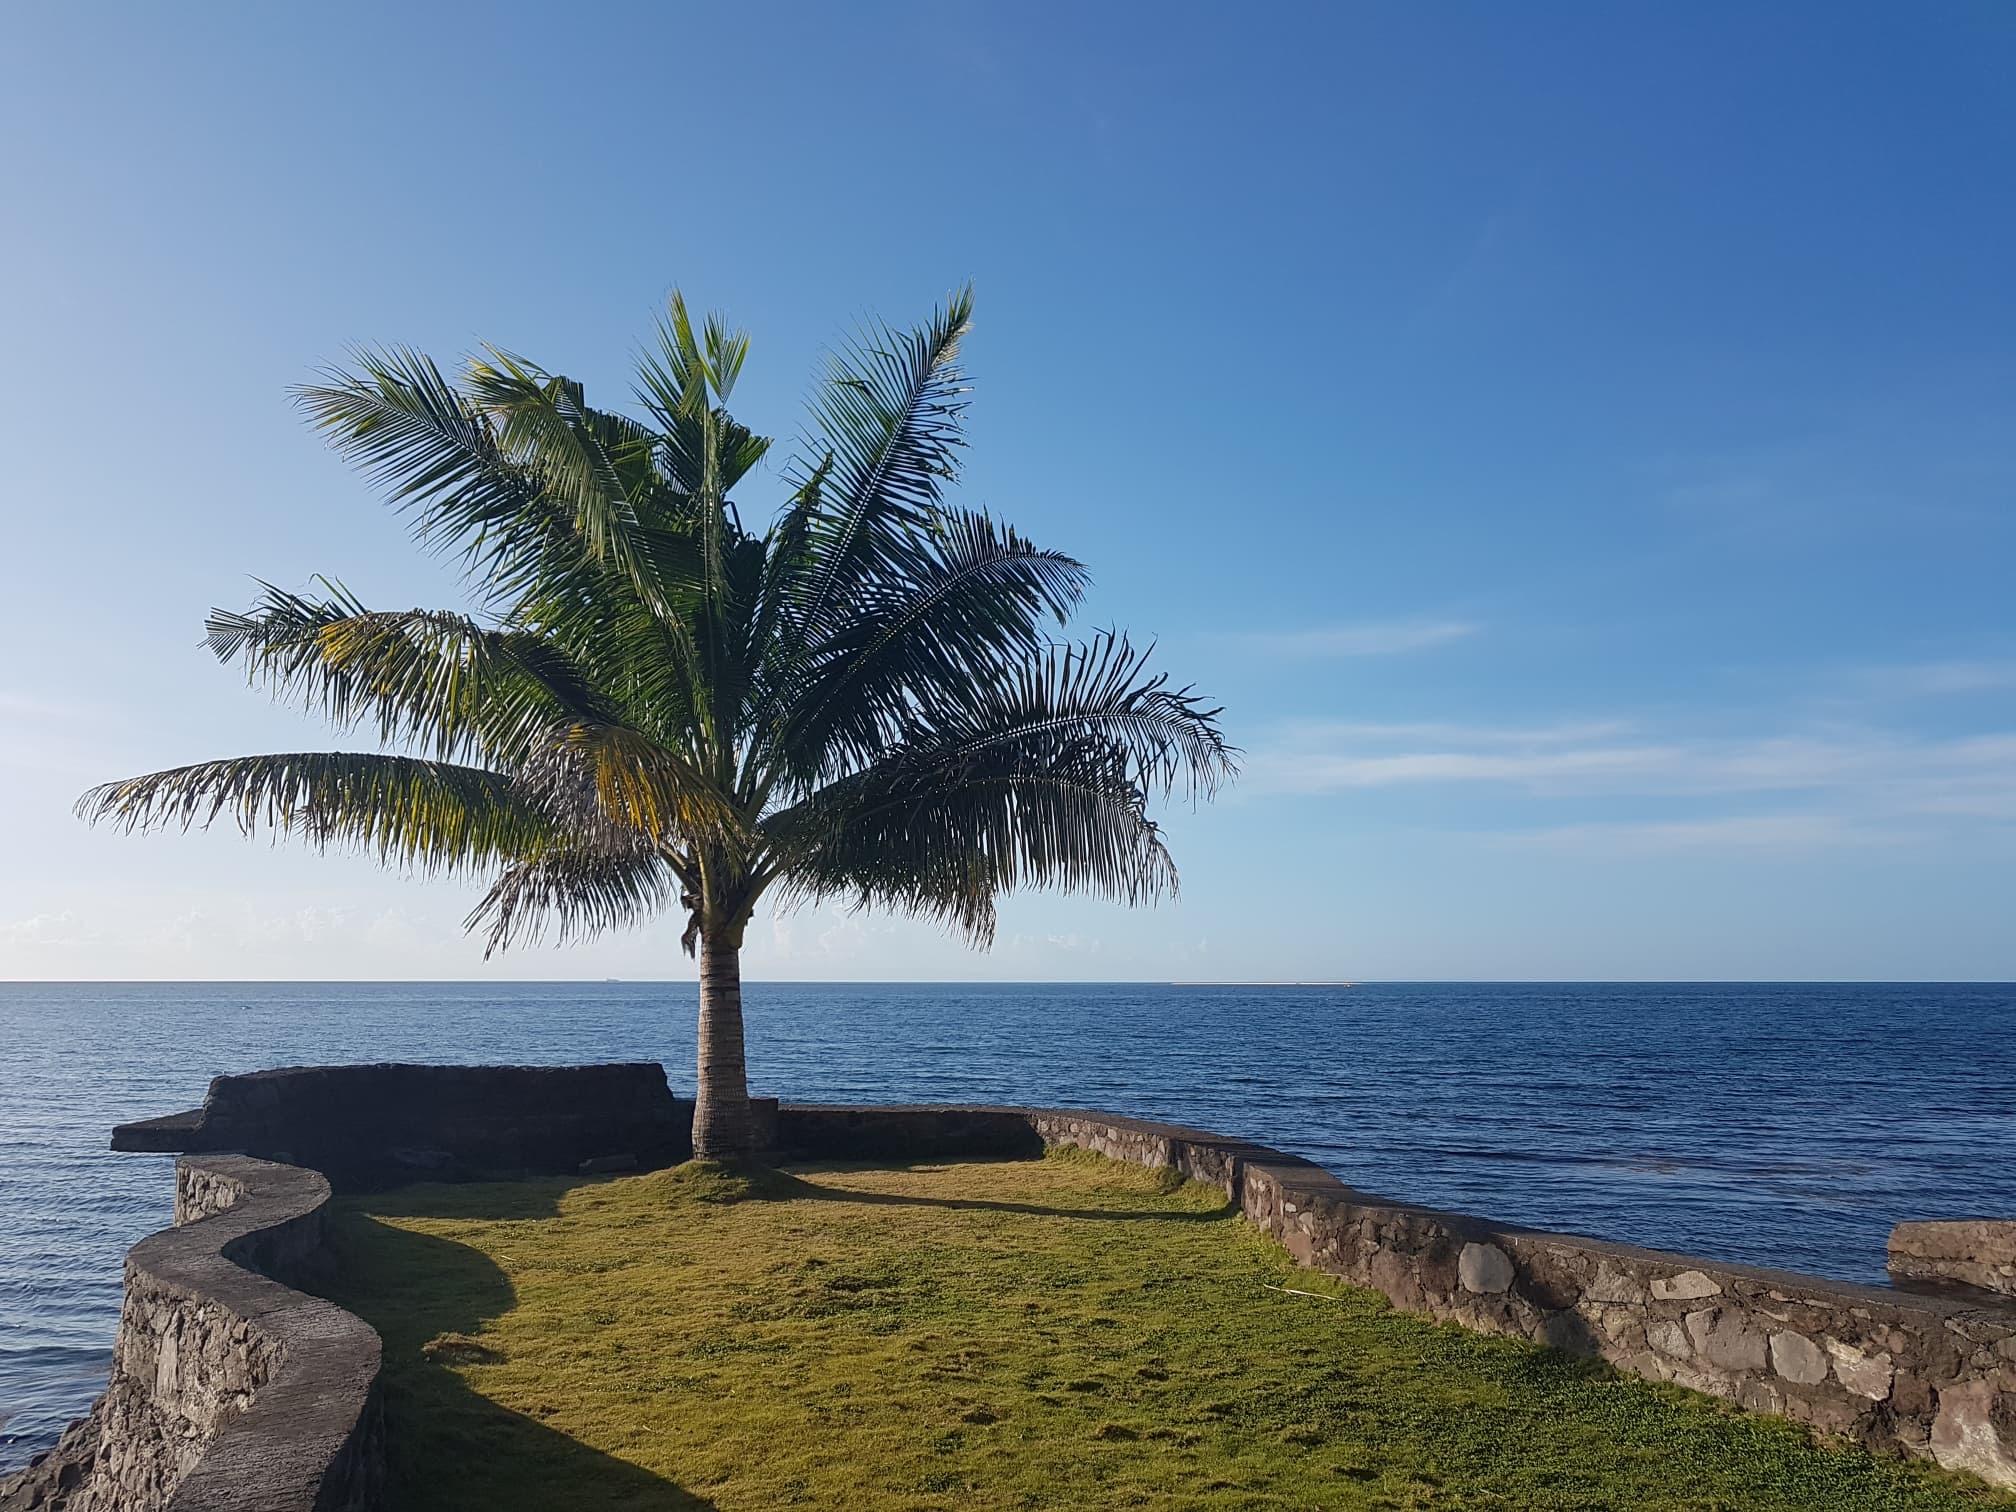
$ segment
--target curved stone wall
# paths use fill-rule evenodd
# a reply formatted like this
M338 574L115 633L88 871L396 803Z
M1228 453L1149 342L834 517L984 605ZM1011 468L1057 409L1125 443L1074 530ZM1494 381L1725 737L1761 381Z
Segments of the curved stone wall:
M185 1156L177 1165L176 1226L145 1238L127 1256L121 1321L106 1393L55 1450L0 1491L0 1508L49 1508L69 1512L363 1512L380 1506L383 1475L378 1336L366 1323L327 1301L294 1290L276 1277L305 1278L320 1263L329 1182L317 1172L237 1155Z
M1634 1374L1677 1383L1866 1443L1924 1457L2003 1486L2016 1486L2016 1307L1834 1282L1491 1223L1360 1194L1312 1163L1256 1144L1171 1125L1089 1112L997 1109L786 1107L779 1114L780 1139L795 1154L844 1158L866 1153L1013 1153L1027 1141L1076 1146L1140 1165L1171 1168L1223 1190L1248 1220L1281 1242L1300 1263L1383 1292L1397 1308L1606 1360Z
M836 1160L1024 1156L1065 1144L1209 1183L1302 1263L1383 1292L1400 1309L1606 1359L1623 1368L2016 1487L2016 1308L1985 1297L1923 1295L1832 1282L1492 1223L1361 1194L1309 1162L1254 1143L1150 1121L1091 1112L998 1107L785 1105L762 1119L785 1156ZM377 1392L380 1341L362 1320L283 1284L312 1277L320 1258L329 1179L311 1169L233 1154L200 1154L178 1163L177 1226L144 1240L128 1255L124 1312L108 1392L56 1450L0 1490L0 1512L376 1512L382 1501L382 1430ZM666 1163L689 1148L668 1124L661 1072L654 1090L635 1066L532 1075L515 1068L368 1067L302 1070L222 1080L204 1110L119 1130L119 1148L209 1148L228 1137L256 1150L324 1149L335 1179L376 1184L427 1149L475 1167L505 1155L524 1169L609 1171ZM326 1127L284 1095L291 1085L325 1107L346 1087L389 1115L374 1122L348 1107ZM530 1089L538 1094L526 1131L512 1131L513 1103Z

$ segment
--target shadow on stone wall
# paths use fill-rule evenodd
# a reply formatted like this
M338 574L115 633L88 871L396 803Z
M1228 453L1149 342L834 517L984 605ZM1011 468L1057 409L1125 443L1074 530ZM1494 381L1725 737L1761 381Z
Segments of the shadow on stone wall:
M340 1278L327 1295L377 1328L384 1342L383 1386L386 1410L387 1492L391 1507L486 1511L500 1507L591 1507L618 1512L701 1512L715 1504L674 1483L486 1398L457 1372L496 1361L477 1339L486 1323L510 1310L517 1300L510 1280L489 1258L467 1245L393 1226L350 1209L334 1214L330 1234ZM572 1181L497 1188L494 1209L483 1215L504 1220L547 1218ZM399 1193L402 1216L422 1216L429 1205L426 1187ZM471 1218L464 1186L455 1214ZM409 1432L419 1422L429 1425L424 1441Z

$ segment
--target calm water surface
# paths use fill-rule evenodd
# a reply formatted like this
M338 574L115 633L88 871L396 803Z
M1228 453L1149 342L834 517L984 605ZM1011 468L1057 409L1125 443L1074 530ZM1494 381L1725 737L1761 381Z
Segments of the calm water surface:
M1549 1228L1864 1281L1881 1279L1884 1234L1899 1218L2016 1213L2016 986L1375 984L1352 988L751 984L747 990L755 1090L826 1101L980 1101L1082 1106L1155 1116L1257 1139L1311 1157L1359 1188ZM652 1058L690 1095L694 990L689 984L0 984L0 1046L8 1072L0 1099L0 1471L45 1445L98 1391L110 1356L123 1249L170 1217L171 1160L106 1151L112 1123L196 1105L211 1074L277 1065L379 1060L546 1063Z

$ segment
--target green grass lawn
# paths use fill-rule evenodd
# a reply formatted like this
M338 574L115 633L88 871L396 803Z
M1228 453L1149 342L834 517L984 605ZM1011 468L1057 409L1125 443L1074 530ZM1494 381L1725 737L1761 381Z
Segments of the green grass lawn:
M1281 1250L1224 1209L1221 1195L1087 1155L887 1169L806 1168L747 1201L720 1203L717 1183L682 1171L603 1181L415 1187L342 1204L336 1226L343 1278L331 1292L384 1334L395 1504L409 1512L697 1508L1397 1508L1932 1512L2016 1506L1973 1485L1851 1449L1813 1447L1802 1430L1510 1341L1489 1339L1392 1313L1379 1298L1295 1269Z

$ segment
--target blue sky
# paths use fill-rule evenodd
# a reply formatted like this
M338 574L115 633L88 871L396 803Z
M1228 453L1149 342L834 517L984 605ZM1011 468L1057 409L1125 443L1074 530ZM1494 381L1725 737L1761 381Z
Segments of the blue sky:
M1168 816L1186 887L1181 903L1141 914L1054 896L1011 901L991 955L904 922L803 912L751 930L750 975L809 978L2016 978L2016 193L2016 11L1999 3L1869 7L1865 5L906 6L549 8L368 6L38 7L16 13L0 64L5 363L1 366L0 977L681 976L677 926L485 964L458 928L472 891L226 834L130 839L83 830L68 805L91 782L207 756L341 744L198 649L206 609L327 572L385 608L457 602L455 584L292 414L285 389L360 342L407 342L448 358L490 339L621 399L631 352L674 283L754 333L737 407L757 428L792 435L820 347L866 312L908 322L969 276L979 287L969 498L1094 568L1088 620L1160 638L1165 664L1222 698L1248 772L1215 806Z

